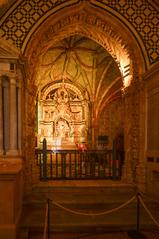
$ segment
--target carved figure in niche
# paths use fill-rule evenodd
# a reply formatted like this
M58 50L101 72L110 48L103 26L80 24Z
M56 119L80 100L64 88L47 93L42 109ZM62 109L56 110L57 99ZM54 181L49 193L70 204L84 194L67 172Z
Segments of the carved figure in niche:
M63 87L59 88L55 93L55 100L56 104L55 117L57 118L59 114L62 117L71 118L72 114L69 102L69 96L67 90Z

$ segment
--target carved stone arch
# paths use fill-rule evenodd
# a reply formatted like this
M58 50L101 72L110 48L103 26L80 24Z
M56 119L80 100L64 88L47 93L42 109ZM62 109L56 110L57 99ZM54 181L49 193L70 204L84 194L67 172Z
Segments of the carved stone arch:
M135 61L136 67L136 71L140 72L140 75L144 70L144 65L141 54L140 50L135 40L131 34L115 17L113 18L105 15L102 11L97 13L90 5L88 10L84 4L79 9L72 7L69 8L67 12L66 11L57 13L52 16L49 16L36 32L33 34L32 38L25 49L23 49L24 53L28 58L30 63L31 73L37 64L39 59L39 55L44 54L50 46L63 39L69 36L78 34L89 38L95 41L105 48L111 55L117 63L122 74L124 79L129 76L129 82L132 78L133 74L132 62ZM138 62L142 62L143 64L138 64ZM113 21L117 21L115 25ZM118 25L120 26L118 30ZM123 32L120 30L123 29Z
M53 84L48 87L43 91L41 97L42 95L42 99L45 99L48 93L53 90L56 89L60 88L63 84L66 88L67 88L76 92L80 98L81 101L84 100L84 96L83 96L81 91L74 85L67 83L57 83Z
M48 49L59 41L67 37L75 35L81 35L91 39L98 43L106 49L111 55L117 63L124 79L129 76L129 78L134 80L134 71L136 80L136 75L141 74L144 70L142 56L138 46L130 32L119 23L119 30L113 22L112 18L108 20L108 16L101 13L103 12L98 13L93 9L75 9L74 10L72 6L63 16L60 12L51 17L51 16L46 20L34 34L25 51L25 56L28 57L32 77L28 87L31 83L36 85L36 79L34 76L34 72L36 72L36 67L38 64L40 58ZM131 144L131 138L129 135L130 131L134 131L137 129L128 122L126 130L126 137L130 141L127 147L130 153L132 147ZM130 163L133 156L125 155L128 159L128 163ZM131 108L131 115L128 111L126 116L130 115L130 117L135 109ZM129 105L130 107L134 97L129 97L131 98ZM133 118L127 121L136 122L137 121ZM124 34L122 34L121 28L123 27ZM136 114L138 117L138 109L136 109ZM131 174L131 169L129 170L130 174ZM124 101L128 101L127 99Z

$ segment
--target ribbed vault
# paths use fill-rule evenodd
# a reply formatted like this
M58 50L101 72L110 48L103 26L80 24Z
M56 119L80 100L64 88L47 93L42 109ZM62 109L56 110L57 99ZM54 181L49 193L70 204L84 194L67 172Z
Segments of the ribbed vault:
M70 8L67 12L65 11L61 12L55 16L53 16L48 19L42 24L40 29L34 34L26 49L25 54L29 60L30 67L30 71L31 79L36 81L34 74L36 68L40 63L42 56L51 48L58 42L61 41L69 36L79 35L93 40L101 46L111 55L118 66L123 77L124 86L127 86L130 82L133 76L134 67L132 62L135 62L135 72L139 72L141 73L144 69L144 64L137 64L142 62L141 52L135 42L130 45L127 44L128 38L131 42L131 36L126 30L122 36L120 33L120 25L114 23L110 16L105 17L100 13L96 13L95 9L91 8L87 9L87 4L83 3L78 9L75 7ZM35 83L36 85L39 83ZM122 31L122 25L121 28Z

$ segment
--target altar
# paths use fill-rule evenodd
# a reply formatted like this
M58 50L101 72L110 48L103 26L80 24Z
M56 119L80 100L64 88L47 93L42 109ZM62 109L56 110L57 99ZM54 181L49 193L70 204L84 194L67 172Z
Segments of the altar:
M38 137L37 135L38 147L41 148L44 137L46 140L48 149L67 149L72 150L77 148L77 144L84 142L87 142L88 132L88 107L87 102L78 91L75 91L75 87L72 89L70 84L65 84L60 83L53 87L50 87L50 90L47 90L43 95L38 106L39 115L38 122Z

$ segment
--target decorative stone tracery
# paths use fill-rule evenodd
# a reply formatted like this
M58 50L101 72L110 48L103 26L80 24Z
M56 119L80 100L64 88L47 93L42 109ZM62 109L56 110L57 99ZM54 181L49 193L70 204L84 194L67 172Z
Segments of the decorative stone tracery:
M126 43L117 31L116 26L111 26L110 22L106 21L100 14L94 14L94 10L90 11L82 8L77 11L73 10L71 14L65 14L62 18L57 15L57 19L52 18L52 19L48 25L47 19L43 26L42 31L37 31L32 38L26 50L25 55L29 58L30 74L30 83L28 80L28 89L32 89L32 86L37 87L35 75L36 67L39 63L39 56L43 55L52 46L57 42L69 36L77 35L85 36L97 42L107 50L111 54L118 65L122 74L124 80L128 75L132 80L132 86L129 86L125 91L125 108L126 115L125 119L126 129L125 127L126 148L125 177L126 181L135 182L136 180L136 169L139 158L139 150L138 146L139 140L139 110L138 99L139 101L138 93L135 93L136 89L133 85L133 80L135 83L137 79L134 75L135 70L132 66L131 62L135 61L135 66L137 69L137 76L139 71L138 71L140 56L136 58L135 55L139 52L139 48L135 53ZM35 114L35 110L33 102L35 103L36 90L28 97L29 103L29 110L31 117L28 121L28 129L27 134L29 139L31 137L33 142L33 127L31 130L31 125L35 127L35 122L33 122ZM94 119L93 100L90 103L92 121L89 126L92 136L92 145L95 146L95 137L94 135L97 128L97 123ZM58 119L61 126L66 128L66 133L69 129L70 119L71 117L69 113L67 119L65 119L60 116ZM58 127L55 122L52 128L58 131ZM50 91L47 91L46 97L51 98ZM42 124L46 124L47 118L42 119ZM33 157L34 152L32 151L29 156ZM57 121L53 116L52 121ZM29 141L28 150L31 145ZM127 89L129 93L126 94Z
M158 43L159 43L157 35L158 17L158 12L157 7L154 2L149 0L125 2L121 1L107 1L109 0L101 1L93 0L87 1L71 0L63 1L59 0L55 1L54 0L42 1L44 0L36 1L26 1L20 0L10 7L10 14L6 13L3 17L1 23L1 35L13 43L19 48L23 48L27 46L27 41L30 41L31 34L35 31L37 26L47 18L59 11L65 8L68 10L69 7L76 6L78 9L81 5L85 5L90 8L95 8L97 12L101 10L105 11L110 14L120 19L121 22L131 28L135 35L139 35L137 37L144 52L145 48L149 59L150 64L155 63L158 59ZM67 25L67 21L62 23ZM30 15L30 8L32 12ZM14 26L14 32L12 30ZM9 2L7 5L9 6Z
M37 32L34 36L29 48L28 47L26 53L29 57L31 65L34 66L36 65L39 57L39 53L44 54L51 45L65 38L69 36L79 34L77 35L85 36L95 41L105 48L112 56L117 63L120 69L122 74L124 74L125 67L126 65L127 75L130 70L130 52L128 48L127 44L123 39L117 30L113 29L110 23L106 21L100 16L95 15L84 9L83 9L75 13L72 13L67 16L65 16L58 21L53 20L53 24L49 24L49 27L46 21L46 27L44 23L45 30L42 32ZM35 40L38 39L38 42ZM36 47L33 46L36 45Z
M86 100L78 89L70 84L62 83L58 83L49 87L44 93L42 92L38 111L41 112L38 121L38 146L43 141L43 137L47 139L48 147L69 148L75 148L77 143L87 142L88 120L88 104Z
M139 186L140 189L144 190L145 188L145 160L144 156L145 144L145 131L144 133L145 117L144 112L146 107L144 99L144 94L145 88L144 88L142 79L137 76L139 75L136 75L136 76L133 80L131 85L129 87L124 89L123 94L125 110L124 132L125 142L125 157L126 159L123 172L124 172L123 178L126 177L129 182L133 182L134 184Z

